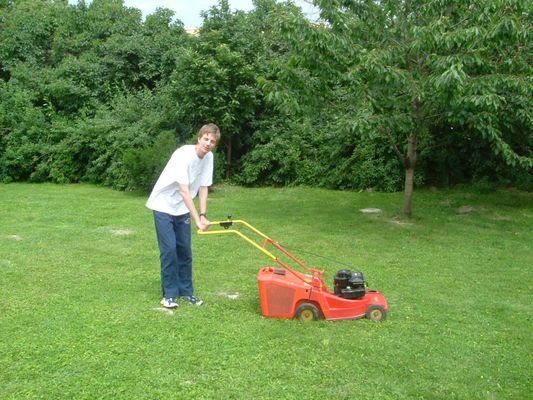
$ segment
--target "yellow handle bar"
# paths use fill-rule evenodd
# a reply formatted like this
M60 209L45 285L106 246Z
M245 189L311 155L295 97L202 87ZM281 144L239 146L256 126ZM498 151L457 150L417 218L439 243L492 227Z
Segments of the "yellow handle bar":
M227 228L232 225L233 224L240 224L244 225L250 229L263 238L272 242L270 238L255 228L245 221L241 220L228 220L226 221L219 221L211 222L211 225L219 225L225 227L226 229L222 230L208 231L197 230L198 234L202 235L217 234L235 234L239 236L258 249L272 259L277 261L277 258L273 254L239 231Z
M211 222L211 225L217 225L222 226L225 230L204 231L198 230L198 234L202 235L217 234L236 234L258 249L300 279L307 283L314 282L313 286L321 288L323 285L323 280L317 278L325 272L321 271L306 265L285 249L278 243L269 238L269 237L255 228L245 221L241 220L231 220L229 216L227 221L221 221ZM315 280L309 281L293 270L289 266L266 249L268 244L271 244L303 268L317 277L316 281ZM242 224L264 239L263 248L256 242L237 230L227 229L234 224Z

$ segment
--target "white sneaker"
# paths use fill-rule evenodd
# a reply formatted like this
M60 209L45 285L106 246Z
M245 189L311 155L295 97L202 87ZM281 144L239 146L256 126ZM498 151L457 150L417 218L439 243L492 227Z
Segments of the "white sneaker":
M163 307L168 308L175 308L179 307L179 304L172 298L163 298L160 303Z
M192 296L181 296L181 299L186 301L190 303L191 304L199 306L203 304L203 300L202 300L191 295Z

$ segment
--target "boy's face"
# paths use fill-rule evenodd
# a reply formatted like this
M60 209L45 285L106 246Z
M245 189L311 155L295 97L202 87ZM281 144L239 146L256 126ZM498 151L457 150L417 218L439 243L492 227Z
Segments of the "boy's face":
M198 156L202 158L208 153L212 150L213 150L217 143L216 137L215 134L208 133L204 133L198 140L198 143L196 147L196 151Z

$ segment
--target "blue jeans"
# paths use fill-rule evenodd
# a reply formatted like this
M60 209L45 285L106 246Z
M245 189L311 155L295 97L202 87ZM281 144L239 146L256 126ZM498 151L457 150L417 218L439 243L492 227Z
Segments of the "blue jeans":
M154 211L154 216L156 231L160 252L161 272L161 276L163 295L166 298L176 298L180 296L189 296L194 294L192 279L192 257L191 234L191 221L190 214L175 216L165 213Z

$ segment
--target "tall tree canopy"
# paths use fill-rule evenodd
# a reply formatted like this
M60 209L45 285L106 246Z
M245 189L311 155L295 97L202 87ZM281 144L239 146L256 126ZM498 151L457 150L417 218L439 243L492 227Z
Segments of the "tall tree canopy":
M315 0L315 4L321 9L322 24L307 24L299 18L288 19L285 23L287 38L292 39L291 59L276 77L281 81L268 82L266 86L278 108L293 108L295 114L305 114L302 104L315 115L318 108L327 108L327 114L320 113L321 118L342 123L337 131L339 140L351 154L344 154L344 158L351 158L355 155L360 137L371 136L374 141L388 142L405 168L405 190L404 213L410 216L416 167L421 151L425 158L435 157L435 147L452 138L450 151L457 150L470 140L487 142L491 152L510 165L532 169L533 96L531 6L526 2L511 0L481 0L470 2L455 0L428 1L424 0Z
M139 10L124 5L124 0L95 0L71 5L65 0L0 0L0 179L7 182L17 180L69 182L88 181L125 189L149 190L172 149L190 139L203 122L217 122L223 133L217 164L217 178L250 185L277 185L300 184L345 189L405 190L404 213L411 215L414 185L442 185L480 180L513 182L531 188L533 136L532 4L518 0L313 0L320 12L320 21L311 23L293 3L270 0L254 0L251 12L231 11L228 0L223 0L203 14L204 22L196 36L187 34L172 11L161 8L144 20Z

